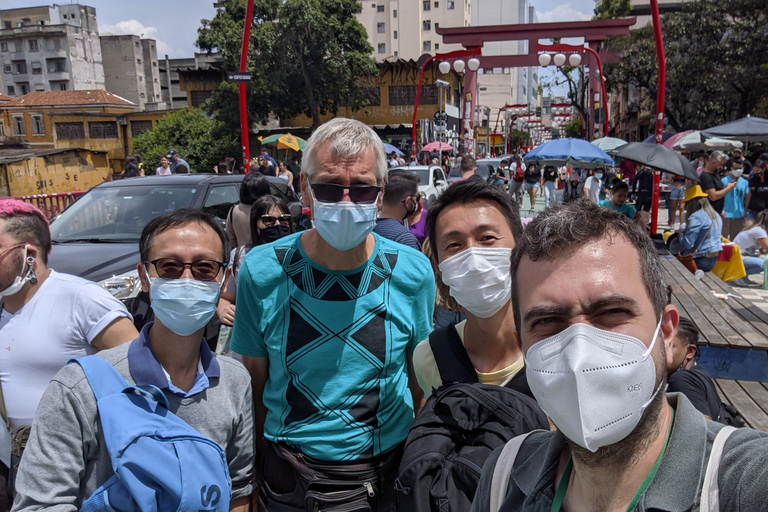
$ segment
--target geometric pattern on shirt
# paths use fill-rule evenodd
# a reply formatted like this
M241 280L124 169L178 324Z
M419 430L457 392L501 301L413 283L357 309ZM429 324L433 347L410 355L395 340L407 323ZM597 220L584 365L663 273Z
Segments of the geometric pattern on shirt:
M345 423L357 440L348 444L360 448L345 455L343 460L373 457L375 450L380 394L379 378L367 379L352 395L334 397L328 388L332 388L334 357L343 352L346 364L369 368L369 373L381 376L388 360L386 323L387 309L384 301L387 296L388 280L397 261L397 253L379 253L370 265L361 272L344 276L326 274L308 264L295 248L276 250L278 260L294 285L303 292L317 299L327 301L352 300L384 286L380 301L366 310L356 311L354 318L345 320L337 315L321 319L291 293L289 318L285 349L285 363L289 376L282 425L278 437L298 431L307 426L331 417ZM316 374L325 370L330 378L323 383Z
M295 243L291 248L283 249L275 249L276 256L284 271L298 288L308 295L314 298L327 301L341 301L354 300L375 290L390 277L397 262L398 256L397 252L387 252L380 249L370 265L366 265L362 271L346 275L327 274L313 266L307 259L303 258Z

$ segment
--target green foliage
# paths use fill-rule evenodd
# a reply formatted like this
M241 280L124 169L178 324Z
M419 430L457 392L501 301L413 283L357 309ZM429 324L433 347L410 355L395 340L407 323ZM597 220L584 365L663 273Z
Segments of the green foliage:
M153 130L144 133L134 139L133 151L142 155L149 174L160 164L160 158L165 155L168 149L173 148L177 150L180 156L190 164L190 172L208 172L226 156L239 156L240 150L237 138L226 136L219 121L209 118L199 109L186 109L174 112L164 117L155 124Z
M516 128L512 128L510 131L510 138L511 146L514 148L518 146L518 140L520 146L525 146L530 145L531 140L530 133L526 131L521 131Z
M666 70L665 115L668 123L676 130L705 128L751 114L759 114L761 108L768 107L768 39L765 28L768 24L768 4L763 0L695 0L682 3L681 11L663 14L661 18L666 58ZM620 84L631 87L642 93L638 101L629 110L652 109L656 102L658 63L651 25L623 37L608 40L608 49L620 53L621 57L619 64L605 66L607 87L615 92Z
M629 16L631 8L631 0L597 0L594 12L595 16L592 19L611 19Z
M248 68L254 78L247 88L249 120L265 120L270 111L280 117L291 117L304 113L313 119L313 128L320 125L320 114L335 113L342 103L356 109L367 104L363 89L357 87L358 79L375 75L377 70L365 29L356 19L355 15L362 7L356 0L255 0ZM213 20L203 20L198 32L197 44L202 50L222 52L227 69L238 69L245 12L245 0L228 0ZM215 93L205 108L211 111L230 103L236 88ZM227 125L232 125L231 112L219 112Z
M574 118L569 121L564 127L564 137L569 138L581 138L581 124L578 118Z

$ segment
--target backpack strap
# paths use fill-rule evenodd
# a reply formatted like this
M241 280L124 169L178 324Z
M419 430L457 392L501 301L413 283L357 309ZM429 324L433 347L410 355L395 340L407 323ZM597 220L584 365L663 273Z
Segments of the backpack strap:
M719 472L719 466L725 444L729 436L737 429L731 426L724 426L717 434L713 443L708 462L701 493L700 512L719 512L720 508L719 499L718 476Z
M443 384L458 382L473 383L478 382L477 373L456 330L455 326L452 324L432 331L429 336L429 343L442 380Z
M162 391L155 386L149 386L146 388L140 388L129 384L111 364L104 359L96 355L92 355L71 359L68 363L76 363L80 365L87 379L97 401L106 396L122 392L137 393L155 401L162 405L167 409L169 406L167 398Z
M501 452L494 467L491 483L490 492L489 512L498 512L503 501L507 493L510 475L517 455L523 443L528 436L534 433L541 432L546 432L545 430L537 429L530 432L515 437L507 442Z

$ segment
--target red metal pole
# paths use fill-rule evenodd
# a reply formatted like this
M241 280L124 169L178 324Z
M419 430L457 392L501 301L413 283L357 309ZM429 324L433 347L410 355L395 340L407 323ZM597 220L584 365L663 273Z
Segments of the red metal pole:
M584 49L591 52L594 55L597 62L600 78L604 112L604 133L607 138L608 136L608 114L607 110L608 108L607 95L604 78L601 60L598 53L593 49L589 47L585 46Z
M436 55L428 58L423 64L420 71L420 75L417 90L417 94L415 102L414 109L412 125L413 156L417 158L416 124L417 112L420 99L421 87L422 89L423 76L425 69L428 63L435 59Z
M651 11L653 20L653 24L658 63L658 79L657 102L655 133L655 142L662 145L663 139L664 110L665 94L665 85L666 71L665 56L658 4L658 0L650 0ZM660 171L654 170L653 192L652 199L651 233L657 233L658 221Z
M249 133L247 117L246 94L245 82L239 82L239 100L241 129L242 151L243 163L250 162L249 141ZM247 67L251 28L253 21L253 12L254 0L248 0L244 25L244 29L239 72L245 72ZM244 166L244 170L247 172L248 168Z

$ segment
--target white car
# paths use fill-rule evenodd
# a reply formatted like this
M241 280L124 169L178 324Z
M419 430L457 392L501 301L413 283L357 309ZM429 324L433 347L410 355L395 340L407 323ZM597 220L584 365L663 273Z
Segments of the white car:
M419 176L420 180L418 188L424 208L427 210L434 200L441 195L448 185L446 177L442 168L436 165L418 165L416 166L403 166L392 168L411 172Z

